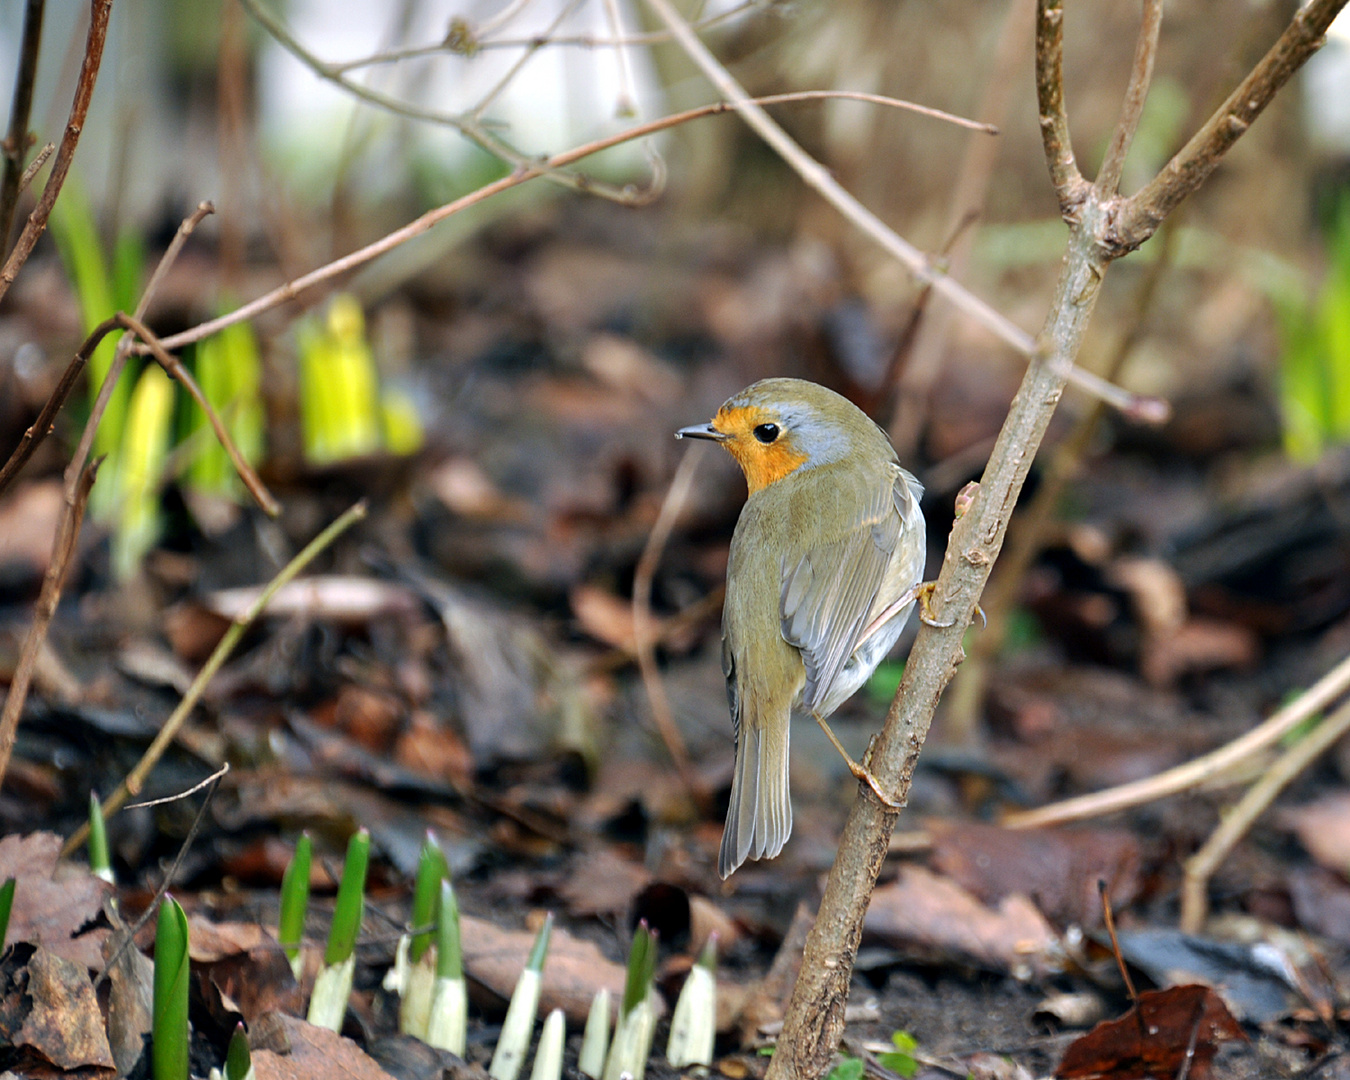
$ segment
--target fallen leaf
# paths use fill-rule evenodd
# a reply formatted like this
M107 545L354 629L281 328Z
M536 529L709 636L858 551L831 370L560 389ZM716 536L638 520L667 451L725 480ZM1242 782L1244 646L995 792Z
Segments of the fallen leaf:
M51 1063L66 1071L92 1066L112 1070L116 1067L104 1028L104 1023L86 967L39 946L29 962L27 996L31 999L32 1007L21 1029L13 1038L14 1046L31 1048Z
M1102 920L1098 881L1106 881L1114 910L1122 910L1139 894L1141 857L1138 840L1127 830L1100 828L1013 830L989 824L936 820L927 823L934 840L933 862L936 869L949 876L988 905L1018 893L1033 901L1045 916L1060 925L1098 926Z
M1350 793L1329 794L1311 803L1280 811L1275 819L1281 826L1294 832L1303 846L1318 864L1345 877L1350 875Z
M255 1049L251 1056L256 1080L332 1080L335 1076L347 1080L394 1080L378 1064L352 1041L324 1028L317 1027L295 1017L280 1015L278 1028L289 1048L289 1053L282 1054L270 1049Z
M1178 1076L1186 1065L1190 1080L1207 1080L1212 1061L1222 1042L1247 1039L1236 1021L1213 990L1201 985L1191 984L1140 994L1137 1004L1116 1020L1104 1021L1070 1045L1054 1074L1060 1080L1139 1080Z
M576 1025L584 1025L594 994L602 988L608 988L613 1000L621 1000L626 976L624 966L608 959L594 943L575 938L565 930L554 927L543 973L539 1011L542 1016L554 1008L563 1008L569 1022ZM508 1000L535 944L533 932L503 929L488 921L465 915L461 917L464 968L468 977Z
M1006 896L995 908L987 907L955 881L917 866L904 865L895 882L875 890L865 920L863 931L905 952L938 962L966 964L1023 977L1045 974L1052 970L1051 955L1056 949L1057 936L1044 917L1023 895Z
M61 866L60 880L55 879L62 839L53 833L35 833L27 836L11 835L0 839L0 881L15 876L16 886L7 937L8 942L24 941L40 945L47 950L92 970L102 967L102 942L109 932L105 927L85 930L99 915L105 898L113 891L109 885L80 868L67 863Z

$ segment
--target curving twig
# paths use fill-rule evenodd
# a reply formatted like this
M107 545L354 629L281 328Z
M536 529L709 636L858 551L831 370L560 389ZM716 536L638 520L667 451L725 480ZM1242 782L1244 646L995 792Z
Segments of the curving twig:
M1183 932L1198 933L1202 931L1208 907L1207 891L1209 882L1221 863L1277 796L1313 762L1350 731L1350 702L1346 702L1284 752L1224 815L1219 825L1202 846L1185 864L1180 923Z
M545 175L548 169L560 168L607 149L635 139L646 137L697 119L735 112L735 106L719 101L653 120L565 151L491 183L452 202L429 211L404 226L359 249L280 286L233 311L182 332L160 339L165 349L174 350L203 339L231 325L248 320L293 299L308 290L351 271L413 239L448 218L499 193ZM754 99L759 105L841 98L864 101L903 109L964 126L994 132L994 128L935 109L884 96L843 91L805 91ZM142 355L149 352L148 345L133 346L133 352Z
M1063 15L1062 0L1040 0L1038 7L1036 41L1036 79L1040 125L1044 152L1052 184L1059 200L1061 215L1067 223L1073 222L1090 186L1080 173L1074 156L1063 92Z
M1122 103L1121 114L1094 184L1098 198L1107 199L1117 194L1125 160L1141 118L1152 77L1162 17L1162 0L1144 0L1144 11L1133 61L1130 79Z
M68 173L86 118L97 77L105 44L112 0L90 0L90 22L82 64L73 102L64 133L45 186L19 237L0 271L0 299L5 295L45 229L50 214Z
M36 76L44 16L45 0L27 0L7 136L0 145L0 154L4 159L3 178L0 182L0 252L8 241L18 198L25 186L23 177L31 178L31 173L23 167L24 158L33 138L28 128Z
M1345 5L1347 0L1313 0L1299 9L1275 44L1203 126L1149 183L1132 196L1117 211L1105 238L1113 257L1131 252L1151 236L1165 217L1207 178L1225 154L1267 106L1275 94L1325 41L1328 27Z

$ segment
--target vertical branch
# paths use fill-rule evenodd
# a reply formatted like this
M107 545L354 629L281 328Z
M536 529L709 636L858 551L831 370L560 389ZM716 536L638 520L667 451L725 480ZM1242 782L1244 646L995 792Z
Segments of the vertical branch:
M90 22L84 56L73 102L65 130L44 190L0 272L0 299L5 295L45 229L50 214L68 173L87 115L99 69L106 39L112 0L91 0Z
M1036 77L1039 117L1043 146L1052 184L1059 200L1061 215L1067 222L1072 222L1089 186L1080 173L1074 156L1063 92L1063 17L1062 0L1039 0L1036 34Z
M3 179L0 183L0 253L6 248L20 191L20 179L25 155L30 141L29 124L45 10L45 0L28 0L25 11L21 46L8 132L2 146L4 161Z
M1095 182L1095 189L1100 198L1110 198L1117 194L1124 163L1132 140L1137 130L1151 82L1162 18L1162 0L1144 0L1144 10L1128 86L1122 102L1121 114Z

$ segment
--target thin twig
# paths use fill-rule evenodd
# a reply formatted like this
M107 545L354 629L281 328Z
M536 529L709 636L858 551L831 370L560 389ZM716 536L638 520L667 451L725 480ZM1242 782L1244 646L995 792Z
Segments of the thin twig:
M491 33L495 26L486 25L475 29L471 52L510 48L521 48L537 43L549 47L579 47L589 49L632 47L661 44L672 40L669 32L655 31L607 38L590 35L555 36L541 42L538 35L514 38L483 38L482 34ZM432 44L394 49L351 60L330 64L331 70L338 74L344 74L365 67L436 56L461 56L471 51L461 47L457 48L443 40ZM696 31L701 32L737 18L746 12L760 6L760 0L746 0L732 8L691 24Z
M119 327L127 328L113 316L91 332L67 367L36 420L25 432L16 448L0 471L0 494L4 491L51 430L57 414L73 389L76 381L94 350L106 334ZM158 264L137 305L137 320L143 317L169 268L177 257L186 239L205 216L212 212L211 204L204 202L182 223ZM103 406L97 406L91 414L92 425L86 425L86 438L82 440L76 457L82 464L92 444L94 431L106 405L106 398L101 394ZM111 380L104 379L110 391L124 364L133 339L123 335L110 368Z
M25 638L0 717L0 784L4 779L12 754L20 719L40 652L58 605L70 563L73 557L89 494L95 479L100 461L96 461L81 469L73 488L67 491L64 511L54 538L52 554L34 610L33 621Z
M205 787L223 778L230 770L230 766L227 761L221 768L188 789L171 795L135 803L127 804L123 809L128 810L149 808L183 800Z
M1341 661L1305 692L1239 738L1201 757L1150 777L1028 811L1015 811L1004 816L1002 824L1010 828L1036 828L1083 820L1123 810L1188 790L1230 772L1233 768L1276 743L1292 730L1350 690L1350 656Z
M808 155L744 90L695 35L668 0L646 0L683 49L747 123L798 175L858 228L906 266L914 278L929 287L1025 357L1037 356L1034 338L939 269L924 253L901 237L840 184L827 169ZM1114 387L1070 364L1059 375L1092 395L1097 395L1133 417L1153 421L1168 414L1165 403Z
M0 299L5 295L45 229L50 214L68 173L83 128L94 89L105 44L112 0L90 0L90 22L81 69L71 109L62 139L42 194L0 271Z
M1034 356L1035 344L1033 337L983 301L942 274L923 252L899 236L833 178L829 171L811 157L754 101L698 38L668 0L646 0L686 53L725 99L732 103L745 122L808 184L865 233L903 263L917 280L929 285L1024 356Z
M485 111L507 88L519 72L539 50L542 46L538 44L531 44L509 65L506 71L498 81L476 105L469 111L467 124L481 123ZM540 41L546 40L580 5L583 0L568 0L568 2L560 4L556 15L541 36Z
M262 613L276 592L298 575L309 563L349 527L366 516L366 503L362 499L327 527L299 553L268 583L248 609L236 616L180 701L140 760L109 798L102 804L105 820L126 802L129 797L139 794L146 779L182 726L214 676L248 629ZM62 850L65 857L77 850L87 837L88 825L84 823L67 841Z
M206 786L211 786L195 815L192 823L163 879L139 919L126 932L118 947L93 983L96 992L155 912L181 867L183 860L197 837L207 809L214 796L220 781L229 770L228 762L224 767L187 791L171 797L142 805L153 805L182 798Z
M652 630L651 596L654 576L662 554L690 492L703 447L693 445L684 455L674 475L634 573L632 603L635 649L642 678L656 726L686 789L698 802L706 801L708 794L692 767L683 738L675 722L656 661Z
M601 138L556 155L535 166L525 168L431 211L364 247L282 285L238 309L161 340L163 347L171 351L201 340L229 326L253 318L302 294L307 290L353 270L413 239L447 218L504 191L544 175L548 168L557 169L631 140L646 137L690 121L736 111L733 105L718 102L639 124L623 132ZM974 122L897 99L849 92L811 91L757 98L758 103L769 104L837 98L864 100L968 125ZM148 346L134 347L137 354L148 353Z
M519 170L538 165L538 161L497 137L482 124L476 114L453 114L419 108L347 78L300 43L283 23L258 0L238 0L256 21L260 23L278 43L319 77L336 85L354 97L399 116L450 127L489 153ZM539 174L573 190L582 190L625 204L642 205L643 193L634 191L630 186L619 187L584 176L552 168L544 168Z
M1220 864L1279 794L1315 760L1328 750L1350 730L1350 702L1346 702L1285 751L1223 816L1221 822L1199 850L1186 862L1182 894L1180 927L1185 933L1200 933L1206 917L1208 884Z
M0 182L0 253L8 241L19 196L25 187L23 177L31 178L31 174L22 165L32 137L28 128L35 85L44 17L45 0L27 0L12 102L8 132L0 148L4 158L3 178Z
M55 149L55 145L47 142L38 152L19 178L18 191L21 195L29 187L33 180L46 163Z
M1066 221L1073 222L1089 186L1080 173L1074 156L1063 92L1063 15L1062 0L1040 0L1038 7L1036 42L1036 78L1040 126L1044 152L1052 183L1059 200L1061 215Z
M150 353L169 376L179 382L205 414L219 442L225 450L241 480L262 510L273 518L279 515L281 508L250 464L238 449L214 407L206 398L195 380L178 359L166 350L158 338L136 318L120 314L116 318L119 324L132 331L150 348Z
M1126 157L1140 121L1151 82L1162 18L1163 0L1144 0L1143 14L1131 71L1131 77L1122 101L1121 114L1095 181L1095 188L1099 199L1109 199L1117 194Z
M1113 253L1124 254L1142 244L1174 208L1207 178L1228 150L1250 126L1274 96L1311 55L1325 43L1327 29L1348 0L1314 0L1299 9L1278 41L1195 135L1146 186L1128 199L1119 209L1106 240L1113 244Z

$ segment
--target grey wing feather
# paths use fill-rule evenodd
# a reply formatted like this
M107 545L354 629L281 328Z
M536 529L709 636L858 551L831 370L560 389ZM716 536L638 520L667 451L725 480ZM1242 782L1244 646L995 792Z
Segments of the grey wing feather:
M806 552L794 567L784 566L781 599L781 626L784 639L801 651L807 677L802 693L803 706L814 711L829 697L830 688L852 655L897 544L905 510L898 504L905 477L897 474L896 483L867 494L872 497L857 500L860 509L837 538Z

